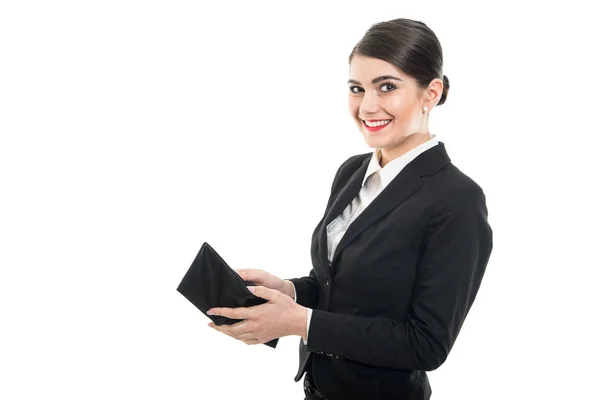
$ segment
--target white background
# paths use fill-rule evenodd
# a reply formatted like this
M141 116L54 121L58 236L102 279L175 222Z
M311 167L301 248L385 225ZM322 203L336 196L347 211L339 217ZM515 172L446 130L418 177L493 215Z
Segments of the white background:
M306 276L310 270L310 236L323 211L337 166L351 155L370 151L347 113L348 54L372 23L402 17L424 21L438 35L445 55L444 71L451 83L447 103L431 111L430 129L445 144L453 163L485 189L495 247L479 295L445 364L429 374L434 399L531 399L600 398L598 391L598 303L598 182L598 79L597 20L584 2L459 3L455 2L274 2L120 1L2 1L0 12L0 399L303 399L302 384L293 382L298 360L298 337L282 337L277 349L245 345L206 327L209 320L175 290L203 241L209 242L235 268L262 268L284 278Z

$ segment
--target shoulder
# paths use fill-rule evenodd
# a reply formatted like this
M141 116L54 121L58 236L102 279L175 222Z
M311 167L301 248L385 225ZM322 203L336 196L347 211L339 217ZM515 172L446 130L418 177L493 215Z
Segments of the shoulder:
M480 185L454 165L450 163L434 175L429 177L428 192L424 200L427 205L428 217L426 232L424 238L424 243L434 240L450 243L454 243L456 247L461 246L472 246L477 245L491 249L493 233L488 220L488 210L485 193Z
M435 174L424 178L423 182L424 196L424 201L429 211L429 220L431 225L436 225L440 222L452 220L465 222L469 221L486 221L488 216L488 211L486 203L486 196L481 186L472 178L453 164L449 163Z
M427 185L431 191L431 195L443 201L450 202L459 202L462 200L485 198L484 192L482 188L477 182L464 172L450 162L443 168L434 175L427 177Z

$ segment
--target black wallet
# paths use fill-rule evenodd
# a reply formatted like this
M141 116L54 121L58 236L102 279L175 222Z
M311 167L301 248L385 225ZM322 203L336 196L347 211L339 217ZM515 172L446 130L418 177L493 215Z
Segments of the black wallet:
M246 286L256 286L256 284L243 280L208 243L204 242L197 255L178 287L177 290L217 325L227 324L231 325L242 320L215 315L206 315L207 310L216 307L225 307L232 308L257 306L268 301L256 296L249 291ZM274 339L263 344L276 348L278 339Z

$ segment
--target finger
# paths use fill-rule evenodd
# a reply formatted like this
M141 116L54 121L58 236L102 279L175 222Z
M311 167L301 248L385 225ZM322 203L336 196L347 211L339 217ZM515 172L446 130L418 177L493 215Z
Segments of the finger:
M244 344L245 343L248 345L252 345L261 344L261 342L257 339L250 339L248 340L244 340Z
M212 321L208 323L208 326L217 330L223 333L230 334L235 334L244 333L248 331L247 320L243 320L236 323L230 325L228 324L217 325Z
M289 297L278 291L273 289L268 288L264 286L251 286L247 288L256 296L273 302L280 300L284 297L289 298Z
M234 269L234 270L243 280L247 280L246 277L246 270L242 269Z
M247 333L237 334L239 335L234 335L235 338L241 341L256 340L258 340L255 333L253 332L245 332Z
M264 274L264 270L256 269L245 268L243 269L236 269L236 271L244 280L259 283L261 282Z
M250 330L248 326L248 320L244 320L237 323L233 324L229 326L228 331L231 335L237 338L240 335L246 334L250 332Z
M233 336L232 326L225 324L224 325L218 326L214 326L213 328L218 331L224 334L231 336Z
M213 323L215 322L211 322L207 325L210 327L222 333L228 334L228 330L230 329L230 326L225 324L221 325L217 325Z
M222 333L235 339L234 335L226 328L220 327L214 328L221 333Z
M256 334L257 333L251 332L235 333L230 329L216 329L220 332L234 339L242 341L242 342L246 340L257 339Z
M207 311L207 315L216 315L223 316L234 319L247 319L251 317L252 311L248 308L244 307L232 308L221 307L217 307L211 309Z

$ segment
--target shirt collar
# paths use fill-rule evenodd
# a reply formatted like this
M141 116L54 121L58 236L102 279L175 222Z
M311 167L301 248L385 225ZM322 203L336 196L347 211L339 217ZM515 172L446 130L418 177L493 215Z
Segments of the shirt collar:
M413 149L389 162L382 168L380 165L379 161L381 153L380 149L375 149L372 156L361 185L363 185L369 176L376 171L380 171L381 189L385 188L400 172L404 167L422 153L438 144L438 140L435 134L432 134L430 139Z

